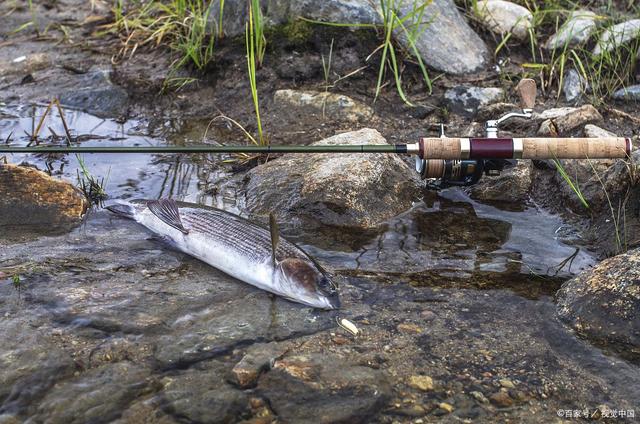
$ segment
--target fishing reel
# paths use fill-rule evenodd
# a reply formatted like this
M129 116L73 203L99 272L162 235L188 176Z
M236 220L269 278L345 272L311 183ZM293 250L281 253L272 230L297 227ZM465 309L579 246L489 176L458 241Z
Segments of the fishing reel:
M416 170L422 178L427 180L427 188L437 190L453 186L470 186L476 184L483 175L492 176L498 176L506 168L514 166L517 162L513 159L483 159L459 160L425 159L416 156ZM520 118L531 119L535 102L537 89L534 81L530 79L522 79L516 88L522 108L521 112L512 112L505 115L496 120L489 120L485 122L485 139L498 139L498 129L501 124L512 118ZM446 138L444 131L444 125L440 123L440 138Z

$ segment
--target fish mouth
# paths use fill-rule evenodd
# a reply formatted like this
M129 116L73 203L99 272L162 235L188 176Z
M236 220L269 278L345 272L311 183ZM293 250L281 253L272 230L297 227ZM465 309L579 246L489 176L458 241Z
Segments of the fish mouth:
M328 309L340 309L341 305L340 296L336 293L336 294L326 297L330 306Z
M340 299L337 293L331 295L319 294L313 304L314 307L326 310L335 310L340 309L341 305Z

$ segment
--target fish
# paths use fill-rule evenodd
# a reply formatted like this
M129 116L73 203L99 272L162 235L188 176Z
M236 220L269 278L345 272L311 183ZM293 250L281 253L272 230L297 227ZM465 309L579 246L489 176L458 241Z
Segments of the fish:
M294 302L321 309L330 310L340 308L340 299L337 286L327 272L300 247L280 236L276 221L271 213L269 229L239 216L220 209L168 199L150 200L140 200L119 201L105 207L111 212L118 216L133 220L145 227L176 249L200 260L239 280Z

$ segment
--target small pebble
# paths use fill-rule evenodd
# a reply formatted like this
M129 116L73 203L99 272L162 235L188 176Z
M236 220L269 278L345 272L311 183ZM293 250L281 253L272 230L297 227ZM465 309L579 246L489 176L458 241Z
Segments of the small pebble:
M433 390L433 379L428 376L418 375L414 375L409 378L409 382L408 384L410 387L418 389L422 391L428 391Z
M510 389L514 389L515 387L515 385L511 380L507 379L503 379L499 380L499 382L502 387Z

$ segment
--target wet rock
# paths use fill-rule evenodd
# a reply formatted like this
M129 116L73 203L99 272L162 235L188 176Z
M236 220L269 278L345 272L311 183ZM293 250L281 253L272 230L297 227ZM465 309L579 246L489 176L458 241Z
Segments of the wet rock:
M303 223L309 229L321 224L342 227L372 228L387 219L409 209L421 190L421 185L413 170L400 158L395 155L363 154L333 154L298 155L289 154L252 169L246 176L246 204L249 211L256 215L266 215L272 211L276 213L279 219L292 225ZM314 144L385 144L386 140L376 130L363 129L358 131L339 134Z
M504 97L504 89L493 87L477 87L457 86L446 91L444 97L447 108L452 112L468 116L474 115L478 110L482 106L497 102Z
M79 224L87 209L88 205L86 198L75 186L65 181L51 177L45 173L31 167L0 164L0 228L8 228L14 230L41 232L47 234L64 232Z
M486 28L497 34L504 35L511 33L513 38L521 41L527 39L529 30L532 26L533 17L530 11L524 7L517 4L502 0L482 0L478 2L476 10L479 18Z
M618 90L613 93L612 97L617 100L634 101L640 101L640 85L633 85Z
M163 401L165 411L171 415L181 417L189 422L208 423L212 424L238 422L244 418L248 418L250 414L250 405L248 397L245 393L232 387L224 381L224 366L214 362L199 365L180 374L165 377L162 382L164 387L159 394Z
M150 390L149 371L127 362L121 362L87 371L78 377L60 383L44 397L32 419L36 422L45 421L53 424L60 423L71 424L75 423L100 422L108 422L120 416L122 410L131 400Z
M434 386L432 377L421 375L414 375L409 378L408 385L413 388L423 391L428 391L433 390Z
M454 407L448 403L444 402L440 402L442 403L439 403L438 408L442 410L448 414L454 411Z
M447 73L458 74L470 73L486 67L488 62L489 52L481 38L471 29L458 10L452 0L433 0L424 10L423 16L438 16L438 19L430 20L426 23L414 23L419 25L416 32L417 36L414 43L421 56L430 67ZM299 1L285 0L277 0L262 3L267 25L280 25L300 17L326 22L361 24L381 24L383 13L377 3L364 0L337 1L333 0L320 2L308 0ZM223 30L227 36L244 35L247 9L244 1L236 0L228 0L224 2L223 19ZM396 11L401 18L409 14L410 18L404 24L411 29L414 25L413 19L418 19L417 14L412 14L415 4L409 0L400 0L395 5ZM209 20L211 28L216 28L219 15L219 1L213 1ZM411 45L405 31L398 30L394 35L405 48L411 50Z
M58 380L70 377L75 369L74 362L72 358L48 339L45 326L40 330L30 326L28 322L19 318L10 318L6 314L0 321L0 331L3 335L3 341L0 345L0 393L0 414L24 413L34 400L43 396ZM10 299L5 290L3 298Z
M277 416L284 422L309 423L324 423L345 422L354 423L369 422L386 404L390 396L391 389L383 373L377 370L347 362L342 358L326 353L315 353L303 356L292 356L276 361L274 368L260 378L256 391L266 398Z
M509 389L515 389L515 385L511 380L507 379L500 379L499 382L500 386Z
M498 177L483 177L480 182L471 187L470 192L472 198L482 201L491 202L519 204L524 204L528 202L532 181L532 166L531 161L518 161L517 165L506 169Z
M619 47L626 43L639 37L640 35L640 19L634 19L618 24L606 29L601 35L592 53L597 56L606 51L610 51Z
M553 135L546 132L550 131L554 131L561 136L567 135L572 131L587 124L604 121L602 115L591 105L587 104L577 108L562 108L550 109L540 114L535 114L534 119L550 120L553 126L541 127L538 132L539 135Z
M573 102L579 100L585 92L588 86L588 83L585 78L581 75L574 69L570 69L564 76L563 87L562 87L565 98L567 102Z
M102 118L115 118L126 114L128 106L129 99L127 91L111 82L110 76L110 72L106 70L98 69L81 76L76 86L72 90L61 93L59 99L64 106L68 106L88 112Z
M243 388L247 388L255 385L261 373L271 367L272 363L286 352L287 348L280 343L273 343L252 345L248 350L240 362L233 367L232 372L234 379L234 383Z
M582 336L599 345L606 346L633 360L640 360L640 269L640 249L636 249L605 260L592 269L584 272L575 278L563 284L557 295L557 312L560 318Z
M434 0L424 10L424 15L415 14L404 24L409 28L415 26L418 35L415 41L415 45L425 63L437 70L452 74L464 74L479 71L488 65L489 52L485 43L469 26L458 10L453 0ZM401 17L412 13L415 3L410 0L403 0L398 3ZM411 45L404 31L397 31L395 35L408 51L411 51ZM415 22L419 16L427 17L432 16L438 19L425 19L420 23Z
M548 50L556 49L564 49L566 45L570 47L587 41L596 28L596 19L597 15L593 12L586 10L576 10L571 11L564 24L559 28L558 32L549 39L545 45Z
M584 128L584 133L585 137L599 138L614 137L618 136L614 133L592 124L587 124Z
M302 91L287 89L275 91L274 100L276 104L282 107L290 107L306 109L319 114L326 116L335 120L345 120L352 121L365 120L371 118L374 112L370 107L349 97L335 93L311 91Z
M26 56L20 56L10 60L0 62L0 78L14 75L23 77L33 72L36 72L47 68L51 66L51 58L49 54L45 53L36 53Z
M504 408L513 405L513 400L506 391L499 391L489 396L490 402L499 407Z
M479 402L483 404L485 404L489 403L489 401L483 393L478 391L474 391L470 392L470 395Z

